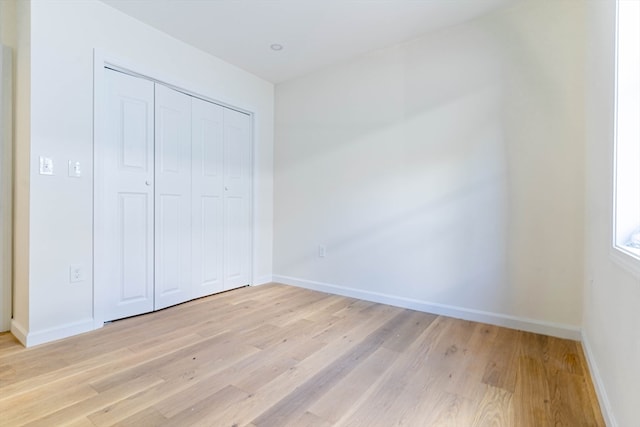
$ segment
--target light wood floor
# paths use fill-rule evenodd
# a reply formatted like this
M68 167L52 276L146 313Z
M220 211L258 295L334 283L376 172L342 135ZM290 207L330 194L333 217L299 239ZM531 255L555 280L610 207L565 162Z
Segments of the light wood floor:
M115 322L93 332L25 350L8 334L0 334L0 426L69 426L118 425L147 426L368 426L536 426L604 426L579 342L570 341L439 316L274 284L242 289L194 301L159 312Z

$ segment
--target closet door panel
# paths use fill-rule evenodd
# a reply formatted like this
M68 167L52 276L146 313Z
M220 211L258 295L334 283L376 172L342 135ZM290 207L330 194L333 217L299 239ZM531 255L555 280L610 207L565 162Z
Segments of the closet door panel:
M152 277L148 268L148 260L152 254L150 253L149 236L150 225L149 208L152 203L148 194L134 193L119 193L118 198L118 218L120 226L115 236L118 246L118 251L123 256L119 257L121 278L120 285L120 294L119 298L121 302L131 302L150 299L152 294L149 290L149 282Z
M226 252L225 273L228 288L244 285L246 276L244 259L246 251L245 238L246 219L244 201L242 197L227 196L225 202L225 215L226 221L225 228L227 236Z
M199 278L197 285L201 287L202 296L222 290L222 227L221 225L223 220L222 211L222 201L220 197L206 196L200 197L200 210L194 213L198 215L201 220L201 227L197 240L199 244L198 255L200 259ZM205 290L206 287L211 287L210 292Z
M223 107L192 97L192 224L193 228L192 255L192 280L195 298L224 290L222 269L223 251L223 200L222 196L223 174Z
M104 320L112 320L152 311L154 307L153 278L153 194L151 184L153 177L153 155L154 133L153 124L154 104L154 86L151 82L114 71L105 68L105 98L106 104L104 122L100 124L101 137L96 143L95 154L96 194L94 244L96 261L94 267L96 296L103 311L102 316Z
M156 282L157 291L162 295L166 296L175 293L180 293L181 289L181 270L180 259L181 239L180 232L181 230L180 205L182 201L180 196L163 194L158 199L156 205L158 212L158 220L156 224L157 246L159 250L155 255L163 260L171 260L171 262L166 262L158 263L156 273L158 278L162 278Z
M246 114L229 109L224 109L224 254L224 289L229 289L249 284L251 253L251 225L250 210L252 169L251 148L251 118Z
M155 254L155 310L186 301L192 298L191 273L191 97L156 83L155 90L155 176L156 180L155 191L155 211L156 237Z

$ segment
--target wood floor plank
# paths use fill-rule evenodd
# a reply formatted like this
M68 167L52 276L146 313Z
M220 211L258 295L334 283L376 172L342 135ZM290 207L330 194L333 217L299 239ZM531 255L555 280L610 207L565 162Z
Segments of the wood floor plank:
M297 418L291 421L291 425L298 427L330 427L332 424L318 416L309 412L305 412Z
M384 341L384 347L399 353L405 351L407 347L415 341L417 337L421 335L424 331L437 317L436 315L432 315L415 311L409 313L410 316L406 323L401 327L395 329L389 338Z
M24 379L20 381L8 383L2 387L4 392L0 397L0 406L4 400L31 392L30 399L38 399L40 395L45 395L51 392L49 389L54 390L65 388L65 381L68 383L76 383L87 382L94 378L105 375L101 368L106 365L112 363L114 359L122 359L133 353L128 349L124 348L115 350L94 358L90 358L80 363L66 366L56 370L52 370L42 374L24 373Z
M227 407L248 397L247 393L231 385L228 385L212 395L198 401L188 408L167 420L167 425L180 426L210 426L219 425L218 413Z
M260 336L247 341L252 345L260 349L264 349L285 342L291 337L303 331L311 329L315 323L305 319L298 319L295 321L282 326L276 326L276 329L267 332L263 332Z
M550 408L552 420L556 426L570 426L575 419L580 418L585 420L585 426L591 426L596 425L599 420L594 414L593 410L590 406L590 397L587 391L587 387L583 376L562 371L558 371L549 377L551 403Z
M132 378L128 381L122 383L104 392L92 395L69 406L57 410L39 418L27 424L30 427L45 427L63 425L71 421L86 419L86 414L96 407L104 407L127 398L127 397L138 393L150 387L160 384L164 381L153 373L147 373L138 377Z
M456 367L457 375L452 376L452 380L447 387L445 391L474 400L478 399L486 393L487 387L482 381L484 374L484 369L487 365L491 357L491 351L497 337L499 327L478 323L474 325L473 333L466 344L462 346L459 365Z
M379 328L368 335L364 340L303 383L292 392L252 422L257 425L277 427L289 423L300 415L300 411L307 408L326 393L356 366L356 362L360 363L365 360L381 346L392 335L412 320L412 313L404 311L399 313Z
M9 425L24 425L37 419L45 417L51 413L77 402L88 398L97 394L88 384L79 384L72 386L63 388L58 390L54 393L48 393L38 398L34 398L29 393L21 395L14 399L10 398L0 403L0 414L2 414L2 420Z
M328 316L335 317L342 317L337 315L348 307L351 306L359 300L351 298L334 295L327 301L328 305L321 309L314 312L308 312L304 314L304 318L309 319L307 320L315 321L327 318Z
M87 418L86 417L82 417L74 420L65 421L64 426L65 427L95 427L95 425Z
M544 348L544 359L546 366L549 371L561 371L582 376L585 372L580 360L579 354L581 350L579 344L574 341L562 339L554 337L546 337L546 344Z
M264 427L269 426L359 426L427 426L486 427L605 426L581 346L576 342L445 317L283 285L272 284L243 288L200 299L156 312L109 323L99 330L25 350L9 334L0 334L0 425L5 426L226 426Z
M19 352L13 356L18 356L8 363L0 363L0 369L5 373L0 381L0 387L24 380L33 376L43 375L69 366L69 364L54 355L50 356L43 352L39 357L35 358L30 357L26 360L21 357L24 353ZM25 352L28 354L28 350Z
M498 328L496 337L492 344L489 357L483 373L482 382L491 386L498 387L513 393L515 387L517 367L516 361L518 354L518 343L520 339L521 331L504 328Z
M14 351L18 351L22 348L19 342L10 332L2 332L0 335L0 351L7 355Z
M515 423L512 402L513 393L501 388L486 385L485 392L478 404L478 408L474 417L471 427L488 427L495 426L495 427L516 425Z
M292 368L252 394L251 398L224 412L221 416L224 423L241 425L249 423L255 418L275 405L302 384L307 381L337 358L346 353L356 346L367 336L389 320L401 310L397 309L388 310L387 307L378 305L378 310L368 322L356 321L357 325L349 329L338 339L332 341L300 362ZM291 387L292 383L296 383L296 387Z
M440 342L450 331L451 323L440 319L435 319L409 347L412 350L399 355L390 367L370 389L367 394L365 399L358 402L351 411L338 421L337 425L391 425L399 419L404 418L406 411L412 411L425 402L424 391L429 389L433 383L431 372L428 362L434 344ZM415 388L418 392L414 393ZM391 409L396 406L395 410Z
M326 309L335 303L335 296L328 294L318 293L319 298L315 298L312 300L303 302L302 304L295 305L291 307L286 311L281 312L269 319L269 322L274 325L281 326L289 325L307 317L311 317L317 313L323 313L325 309ZM304 310L300 310L300 306L304 306Z
M114 424L113 426L122 427L140 426L147 427L167 425L168 420L153 407L149 407L126 418L121 421ZM95 426L92 422L90 425L93 427Z
M245 372L238 372L232 373L233 377L228 379L229 383L236 385L239 388L250 393L258 392L261 388L265 386L287 371L294 368L297 364L298 360L288 357L284 354L273 354L275 353L266 351L256 355L257 357L267 359L267 364L263 361L253 363L254 367L249 367L245 368Z
M519 425L534 427L540 425L553 425L551 415L551 398L549 389L549 385L544 366L542 361L525 355L520 355L517 360L518 366L518 380L516 384L514 395L514 408L518 418Z
M330 393L326 393L309 407L309 411L323 419L335 423L349 413L351 408L355 407L367 395L362 392L371 388L390 367L398 356L398 353L383 346L379 348L369 357L361 363L356 366L354 370L345 376L332 388Z
M587 411L591 411L594 420L593 425L599 426L605 424L601 411L591 376L589 374L588 365L582 345L577 343L579 350L578 354L579 360L584 372L583 378L584 384L584 390L587 394L589 400L584 409Z
M491 328L485 325L446 319L441 322L447 327L441 329L427 330L428 334L421 339L434 344L429 348L424 346L422 352L413 353L414 360L408 363L413 374L402 379L404 386L389 409L389 414L397 414L386 421L390 425L411 425L417 423L433 423L424 425L444 425L455 424L461 419L468 423L471 415L477 406L478 389L481 385L482 371L477 369L484 366L484 358L491 343ZM414 357L422 353L422 363ZM406 366L404 362L398 366ZM382 388L388 388L385 383Z
M445 403L437 406L435 410L424 418L425 425L429 425L447 427L468 427L477 407L477 403L469 399L448 393L445 393Z
M99 392L106 390L132 377L136 377L147 372L156 372L168 365L174 374L181 374L185 366L189 364L189 360L193 361L193 357L199 358L204 361L208 357L216 354L217 344L225 342L229 335L220 335L215 337L198 341L192 344L176 348L176 351L170 351L165 353L159 357L151 358L141 358L141 363L130 365L111 374L97 379L91 382L92 387Z
M243 305L237 311L232 313L220 314L220 318L224 318L225 322L214 321L214 316L208 326L199 328L199 335L208 336L219 334L223 328L228 328L230 324L236 330L250 329L262 323L268 322L273 324L280 318L287 315L299 311L308 304L320 299L327 298L326 294L320 293L300 293L297 289L293 295L288 295L270 304L265 304L262 302L256 302L256 305L250 306ZM257 306L261 308L256 310Z
M152 367L144 366L142 370L122 373L115 382L111 381L108 385L118 384L131 375L139 375L146 371L157 372L164 381L141 392L102 408L90 414L88 418L97 425L111 425L137 413L140 409L155 405L167 397L173 397L192 386L193 382L206 381L214 374L234 363L237 358L244 358L258 350L240 344L232 346L229 341L222 340L210 346L196 349L188 348L169 358L157 360L152 363ZM218 384L217 388L223 388L225 384Z

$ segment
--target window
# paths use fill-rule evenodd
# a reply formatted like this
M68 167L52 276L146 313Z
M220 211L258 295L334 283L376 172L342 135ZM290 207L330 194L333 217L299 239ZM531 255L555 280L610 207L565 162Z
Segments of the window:
M618 0L616 91L616 131L614 213L614 247L617 253L638 267L640 260L640 0Z

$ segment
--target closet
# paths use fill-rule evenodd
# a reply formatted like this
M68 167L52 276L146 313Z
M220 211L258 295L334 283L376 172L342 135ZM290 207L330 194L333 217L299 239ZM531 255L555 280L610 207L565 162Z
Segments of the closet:
M250 199L251 195L251 118L247 114L191 96L153 81L105 68L104 111L95 145L95 173L94 266L95 298L99 298L103 321L112 320L152 311L203 296L249 284L251 245Z

